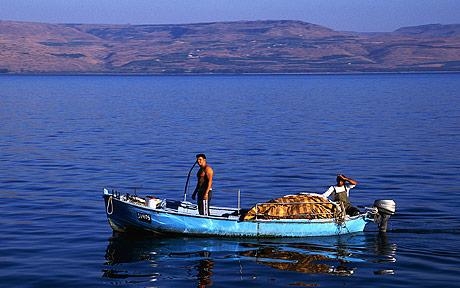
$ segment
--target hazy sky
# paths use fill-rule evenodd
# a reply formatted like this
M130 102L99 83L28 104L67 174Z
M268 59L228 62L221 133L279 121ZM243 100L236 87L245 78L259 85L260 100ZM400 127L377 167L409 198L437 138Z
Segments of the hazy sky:
M12 20L57 23L153 24L167 24L246 20L299 20L325 26L337 30L360 31L372 31L376 32L391 31L401 27L436 23L447 24L460 23L460 0L0 0L0 20Z

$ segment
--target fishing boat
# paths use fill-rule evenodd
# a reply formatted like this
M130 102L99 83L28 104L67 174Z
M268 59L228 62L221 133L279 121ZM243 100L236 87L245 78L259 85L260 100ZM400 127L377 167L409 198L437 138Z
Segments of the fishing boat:
M171 235L229 237L248 237L255 238L328 236L362 232L368 222L376 222L381 232L386 232L388 220L395 212L395 202L391 200L376 200L373 206L356 216L349 216L342 213L339 205L318 194L308 193L302 193L279 198L278 201L270 201L266 203L257 203L250 209L241 209L238 201L238 208L210 206L210 215L200 215L196 204L183 200L159 199L153 196L140 197L136 195L124 194L114 190L104 189L103 195L108 221L114 231L130 233L135 232L144 232L160 235Z

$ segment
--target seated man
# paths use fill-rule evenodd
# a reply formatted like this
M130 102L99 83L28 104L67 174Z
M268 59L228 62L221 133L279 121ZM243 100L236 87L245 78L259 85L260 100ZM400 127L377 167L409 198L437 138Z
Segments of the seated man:
M328 190L322 194L324 197L328 197L332 195L332 200L339 203L344 208L347 215L354 216L358 215L360 213L359 209L351 205L349 198L349 191L357 185L357 181L347 177L345 175L339 174L336 179L337 183L335 186L330 186Z

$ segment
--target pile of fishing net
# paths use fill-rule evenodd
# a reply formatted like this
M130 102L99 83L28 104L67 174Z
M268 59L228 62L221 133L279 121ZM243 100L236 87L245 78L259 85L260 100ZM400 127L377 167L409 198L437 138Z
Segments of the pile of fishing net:
M244 220L261 219L326 219L335 218L339 212L339 208L337 205L321 195L317 194L303 193L293 195L287 195L270 201L266 203L261 203L257 204L248 211L244 217Z

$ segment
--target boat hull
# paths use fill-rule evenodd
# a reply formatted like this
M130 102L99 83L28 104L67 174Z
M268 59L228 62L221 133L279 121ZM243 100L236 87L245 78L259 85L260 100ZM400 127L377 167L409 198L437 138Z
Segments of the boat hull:
M275 237L296 237L329 236L360 232L364 230L366 223L370 221L364 214L348 218L339 222L334 219L317 219L313 220L301 219L257 220L241 221L237 216L206 216L175 211L167 211L162 208L152 208L142 205L137 205L120 199L109 194L104 194L106 209L108 220L113 230L120 232L134 231L168 235L175 234L194 236L242 237L268 238Z

